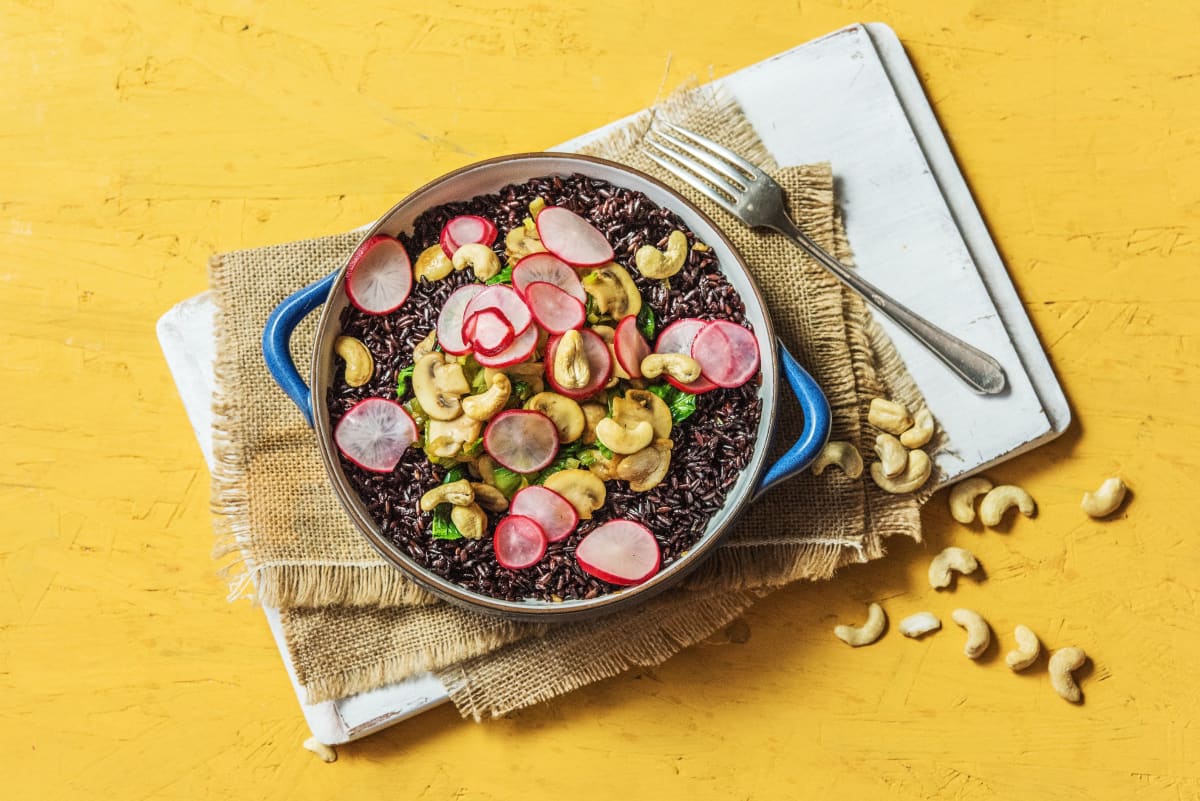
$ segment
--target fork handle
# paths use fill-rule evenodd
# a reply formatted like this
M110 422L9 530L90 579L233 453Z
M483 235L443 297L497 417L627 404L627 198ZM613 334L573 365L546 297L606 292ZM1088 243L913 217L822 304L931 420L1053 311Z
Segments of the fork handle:
M917 339L979 394L999 394L1006 387L1006 376L999 362L987 354L945 331L904 306L848 268L822 248L788 219L787 224L775 228L825 267L836 277L867 300L876 308Z

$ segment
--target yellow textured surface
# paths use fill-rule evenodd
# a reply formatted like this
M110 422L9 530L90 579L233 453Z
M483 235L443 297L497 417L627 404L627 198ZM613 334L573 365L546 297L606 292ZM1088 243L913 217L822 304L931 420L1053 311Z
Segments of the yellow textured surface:
M1197 366L1200 359L1198 12L1194 3L979 0L969 3L580 0L522 3L451 0L354 4L78 0L18 0L0 5L0 508L4 525L0 595L0 760L5 798L573 798L1196 798L1200 793L1198 546ZM953 524L938 497L926 513L927 544L897 546L886 562L844 571L835 582L781 591L748 614L749 642L690 650L657 669L616 679L498 723L466 724L448 706L350 747L330 766L300 748L308 734L260 612L229 604L209 560L208 478L154 336L154 320L174 302L203 290L209 253L343 230L370 219L425 179L480 157L550 145L644 106L687 75L724 74L853 21L887 20L906 43L1079 419L1063 439L994 471L994 478L1023 483L1040 501L1041 515L986 534ZM1016 677L1002 663L1015 623L1027 623L1051 646L1081 644L1094 658L1081 708L1056 698L1042 665ZM861 619L868 601L881 600L894 619L924 607L940 613L948 628L918 643L892 632L874 647L852 651L831 636L833 624ZM950 542L974 549L988 574L948 595L926 589L927 557ZM1078 512L1080 493L1119 471L1136 495L1117 520L1097 524ZM988 615L1001 641L980 665L968 662L948 612L961 604Z

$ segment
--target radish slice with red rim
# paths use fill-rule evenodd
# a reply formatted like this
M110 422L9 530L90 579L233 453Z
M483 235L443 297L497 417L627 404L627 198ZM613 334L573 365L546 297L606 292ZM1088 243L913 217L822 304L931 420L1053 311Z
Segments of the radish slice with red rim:
M478 355L494 356L505 350L515 339L513 329L506 319L495 309L486 309L469 316L463 326L463 338Z
M457 249L467 244L479 243L490 247L495 241L498 235L498 229L490 220L474 215L462 215L449 219L444 226L438 241L448 258L452 258Z
M661 562L661 550L655 537L644 525L628 519L615 519L601 525L583 538L575 550L576 561L584 571L597 578L610 583L625 586L642 583L658 572Z
M522 335L513 340L507 348L492 356L479 352L474 354L476 360L481 366L496 368L505 367L525 361L531 357L537 345L539 332L537 327L531 325Z
M471 300L486 289L482 284L468 284L454 291L447 299L439 315L436 329L439 343L444 351L453 355L462 355L470 351L470 346L463 340L463 333L466 309Z
M512 286L524 297L527 286L535 282L552 283L582 303L586 303L586 295L578 274L571 266L552 254L544 252L537 252L521 258L513 268L512 277Z
M486 309L495 309L507 320L516 336L522 335L532 324L533 318L529 307L517 292L508 285L496 284L483 288L468 304L464 313L464 318L470 318L473 314Z
M536 225L540 240L549 252L571 265L577 267L589 267L598 266L612 260L615 255L612 247L602 232L582 217L564 207L547 206L537 214Z
M354 306L365 313L376 315L386 314L398 309L407 299L414 284L410 259L403 245L396 239L390 236L378 235L368 239L357 249L348 262L345 285L347 297Z
M583 303L552 283L537 281L526 286L524 296L534 318L542 328L553 334L561 334L569 330L581 328L586 323L586 307Z
M518 515L508 515L497 524L493 537L493 547L498 563L507 569L516 570L527 568L537 563L545 555L548 540L546 534L536 520Z
M693 343L698 333L707 325L707 321L696 318L684 318L669 325L660 333L655 345L654 353L677 353L690 356ZM702 375L694 381L686 384L665 373L662 377L675 388L694 394L699 394L718 389L718 385L707 379Z
M702 377L722 387L732 388L743 385L758 371L760 359L757 341L752 332L740 325L726 320L716 320L709 323L697 333L691 348L691 356L701 365Z
M484 433L483 444L489 455L504 467L519 473L531 473L543 469L551 463L558 451L559 441L557 429L551 419L542 412L514 409L502 412L492 419Z
M637 327L636 316L630 315L622 319L615 329L613 346L616 359L620 365L631 378L642 378L640 365L643 359L650 354L650 347Z
M418 434L417 426L409 413L397 402L382 398L366 398L350 408L338 422L334 430L334 440L343 455L358 466L370 471L385 473L393 470L406 450L416 441Z
M578 513L573 505L567 499L557 492L541 485L532 485L522 489L515 494L510 502L509 513L530 518L538 522L550 542L555 542L565 539L574 531L579 521Z
M584 350L591 373L591 379L585 387L577 389L570 389L563 386L554 378L552 367L556 350L561 337L552 337L547 341L545 361L545 372L547 381L558 393L576 400L586 399L603 389L611 377L613 368L612 359L608 346L600 336L590 329L586 328L579 331L584 343Z

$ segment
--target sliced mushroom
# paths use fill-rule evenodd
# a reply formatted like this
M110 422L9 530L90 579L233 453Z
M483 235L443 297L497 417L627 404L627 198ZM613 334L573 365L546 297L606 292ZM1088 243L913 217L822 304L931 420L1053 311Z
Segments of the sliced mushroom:
M480 394L466 397L461 400L462 409L465 415L479 421L487 421L504 409L511 395L511 383L508 377L502 373L497 373L492 376L489 389Z
M625 457L622 455L614 453L611 457L607 457L598 450L592 452L593 454L593 460L588 469L594 475L595 475L603 481L613 480L617 478L617 469L620 463Z
M594 299L596 307L599 311L615 320L619 320L626 316L639 314L642 304L641 295L628 271L616 263L610 263L604 266L585 271L583 282L584 290Z
M591 402L580 405L585 418L585 429L581 437L582 441L586 444L593 444L596 440L596 434L595 429L597 424L607 416L607 410L603 404Z
M443 503L450 503L456 506L465 506L474 502L474 493L469 481L462 479L457 481L439 485L424 493L419 502L421 510L428 512L433 510Z
M414 364L427 355L436 352L437 340L436 329L430 331L428 335L419 342L413 349L413 360Z
M443 279L454 270L453 262L447 257L440 244L434 244L422 251L418 257L413 267L413 279L419 281L422 277L431 282Z
M470 393L470 385L466 378L461 365L456 362L446 363L441 354L436 352L425 355L415 364L412 382L414 393L423 410L431 419L446 421L454 419L461 414L460 396Z
M670 436L673 422L669 407L657 394L644 390L629 389L622 397L615 397L612 402L613 418L628 428L642 419L650 423L657 438L666 438Z
M654 440L654 430L650 422L644 420L638 421L628 428L611 417L600 421L596 429L598 440L613 452L621 454L632 454L648 446Z
M479 482L471 482L471 486L474 492L475 502L487 511L499 513L507 510L509 502L506 496L496 488L488 484Z
M582 336L578 330L568 330L559 340L554 352L553 375L560 386L569 390L580 389L588 385L591 380L591 369L588 361Z
M536 235L536 230L532 231L522 226L510 230L505 239L506 256L510 262L514 263L524 256L534 253L547 251L545 247Z
M594 511L604 505L606 498L606 489L602 480L587 470L577 469L570 469L554 473L545 480L544 486L559 493L573 505L582 520L591 519Z
M487 517L483 510L477 502L464 506L456 506L451 510L450 517L458 531L467 539L477 540L482 537L487 527Z
M587 420L580 406L575 400L553 392L542 392L530 398L524 405L524 409L539 411L548 416L556 426L561 444L573 442L583 434Z
M673 442L668 439L658 439L651 445L635 453L622 458L616 469L617 478L628 481L632 490L638 492L645 492L658 485L665 477L669 469Z
M453 420L448 421L432 419L428 422L427 438L425 446L426 453L431 456L443 458L451 458L461 455L463 446L475 441L480 437L482 422L466 415L461 415Z

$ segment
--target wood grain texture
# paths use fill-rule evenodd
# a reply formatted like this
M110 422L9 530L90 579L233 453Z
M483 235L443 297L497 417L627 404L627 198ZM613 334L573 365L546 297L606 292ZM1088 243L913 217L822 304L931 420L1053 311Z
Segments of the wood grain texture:
M0 6L0 447L0 560L0 761L11 798L510 798L520 794L711 798L1200 798L1200 693L1193 672L1200 655L1196 394L1200 354L1199 78L1194 41L1200 15L1190 3L979 0L970 4L761 0L747 5L700 0L522 3L451 0L357 4L28 0ZM774 595L747 615L748 642L690 650L657 669L607 682L507 720L471 726L445 707L341 751L331 767L300 748L307 734L262 617L244 605L228 606L209 559L208 478L154 339L154 319L174 302L203 290L209 253L339 231L369 220L422 181L476 158L557 143L645 105L686 76L726 73L853 21L887 20L905 40L1079 419L1067 436L994 472L993 478L1023 483L1040 501L1041 515L988 534L953 524L938 497L926 512L927 544L897 544L890 559ZM952 626L918 643L891 632L877 645L852 651L832 636L834 622L857 621L875 599L897 620L912 611L972 606L991 620L999 641L978 665L961 657L961 632ZM1082 681L1087 703L1074 708L1052 694L1042 664L1016 677L1002 663L1015 623L1030 625L1050 647L1079 644L1095 659ZM925 588L927 558L951 542L974 550L988 574L946 596ZM1092 522L1077 510L1081 493L1117 471L1131 483L1134 497L1114 521Z

